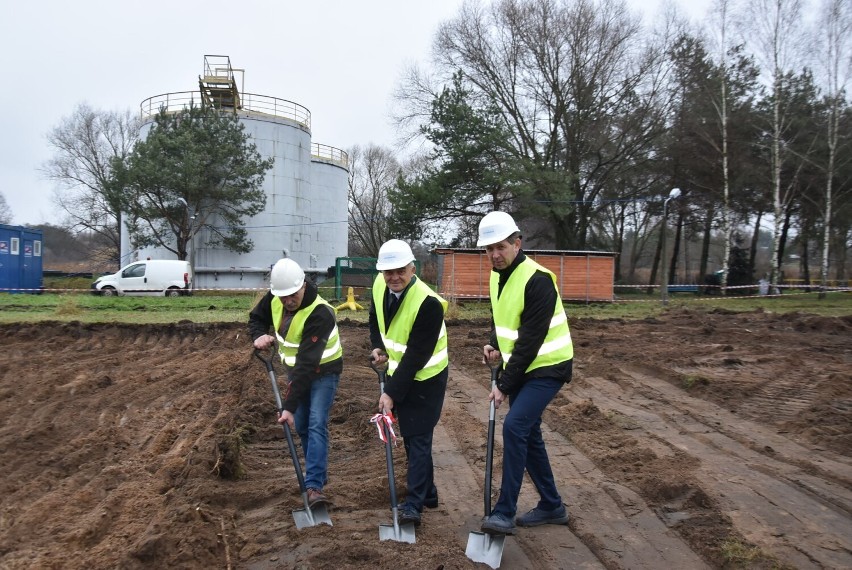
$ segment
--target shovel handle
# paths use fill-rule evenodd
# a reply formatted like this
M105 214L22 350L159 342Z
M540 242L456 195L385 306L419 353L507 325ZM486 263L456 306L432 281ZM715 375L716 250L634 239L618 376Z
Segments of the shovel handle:
M291 431L288 423L284 422L283 427L287 441L289 450L297 477L300 491L303 494L307 492L304 476L300 465Z
M380 424L384 434L386 458L391 504L392 509L396 511L397 505L397 501L394 472L391 443L391 436L390 429L383 420ZM386 367L380 367L375 364L375 359L371 356L369 360L371 368L377 373L380 387L380 396L384 391L384 385L386 377ZM394 524L397 524L395 516Z
M489 418L487 436L486 458L485 467L484 502L484 512L486 517L491 514L491 493L493 452L495 429L495 403L493 399L490 402ZM490 366L491 372L491 388L492 392L496 385L499 369L495 366Z
M369 358L370 367L378 373L387 369L387 364L380 366L375 363L375 359L372 354ZM387 355L379 349L382 354Z
M276 378L271 358L267 359L262 356L262 351L255 349L253 355L263 362L267 370L271 383L276 402L277 410L279 414L283 411L283 402L281 398L280 392Z
M398 505L395 484L394 470L391 443L391 437L390 430L386 423L382 421L382 426L385 436L385 447L387 468L391 505L392 509L396 509Z
M387 366L380 367L376 365L373 357L371 356L369 360L370 362L370 367L377 373L379 381L380 389L380 396L384 391L384 383L385 385Z
M263 351L259 349L255 348L253 352L253 355L262 362L265 366L268 372L274 372L272 361L271 357L267 359L263 355Z
M284 422L283 427L289 450L299 484L300 491L302 494L306 493L306 488L304 476L302 472L291 431L288 423ZM258 349L254 349L254 356L264 363L268 373L276 402L277 411L279 415L283 412L283 404L275 374L272 362L272 358L264 358L262 351Z

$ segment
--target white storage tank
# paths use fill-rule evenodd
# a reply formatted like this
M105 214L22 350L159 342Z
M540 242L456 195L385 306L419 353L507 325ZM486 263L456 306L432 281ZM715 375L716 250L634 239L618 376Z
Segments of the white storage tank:
M334 266L336 258L345 256L334 252L348 251L348 193L349 175L347 154L339 149L325 145L313 143L311 155L311 185L312 189L311 212L312 227L311 238L314 254L318 257L314 262L319 263L324 259L332 259L328 266ZM341 196L341 188L345 190Z
M245 220L245 228L255 247L251 252L243 254L204 245L209 237L204 229L196 235L188 250L194 270L196 289L231 289L268 287L268 272L278 259L285 256L294 259L309 273L324 273L339 257L347 255L348 227L348 156L344 151L330 146L311 142L311 115L307 108L293 102L269 96L247 93L238 87L228 56L205 56L205 72L199 79L199 91L170 93L149 98L141 103L143 123L139 135L144 140L160 107L177 113L192 102L211 101L219 107L233 109L261 156L274 159L274 164L266 174L262 187L267 196L264 212ZM174 254L163 248L148 248L132 251L125 229L122 238L122 263L148 257L155 259L174 259Z

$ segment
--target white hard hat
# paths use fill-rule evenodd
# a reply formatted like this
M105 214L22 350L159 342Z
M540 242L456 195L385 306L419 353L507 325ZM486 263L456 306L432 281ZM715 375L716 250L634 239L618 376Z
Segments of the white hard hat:
M520 231L511 215L507 213L499 211L493 211L484 216L479 224L478 234L477 247L481 247L493 244L504 240L514 233Z
M271 271L270 280L270 289L273 295L278 296L286 296L291 295L299 290L305 282L305 274L301 267L293 259L285 258L276 262Z
M376 269L380 271L402 268L415 260L415 258L410 247L406 242L396 239L391 239L383 244L380 248L376 265Z

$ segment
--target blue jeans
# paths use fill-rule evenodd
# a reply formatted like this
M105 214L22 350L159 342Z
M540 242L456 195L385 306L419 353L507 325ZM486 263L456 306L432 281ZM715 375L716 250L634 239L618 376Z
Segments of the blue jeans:
M510 409L504 419L502 432L504 449L502 479L500 496L492 512L499 512L512 520L517 511L517 501L523 480L524 470L528 472L540 496L538 507L544 510L552 510L562 505L562 500L556 488L555 481L541 432L541 417L545 409L562 387L563 381L550 378L534 378L527 381L520 390L509 396Z
M340 378L338 374L328 374L312 381L309 397L301 402L294 415L295 428L300 438L305 460L305 481L306 487L322 490L327 479L327 469L329 444L328 429L329 411L334 400Z

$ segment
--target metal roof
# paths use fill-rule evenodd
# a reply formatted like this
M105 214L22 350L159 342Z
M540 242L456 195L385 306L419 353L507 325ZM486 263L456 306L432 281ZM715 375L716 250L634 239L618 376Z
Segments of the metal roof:
M619 254L616 252L594 251L588 250L533 250L521 249L526 255L552 255L575 256L593 256L614 257ZM464 248L438 247L431 251L436 254L459 253L468 253L485 254L484 248Z

